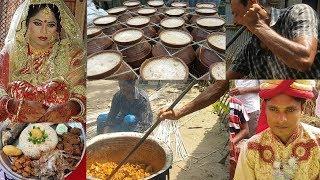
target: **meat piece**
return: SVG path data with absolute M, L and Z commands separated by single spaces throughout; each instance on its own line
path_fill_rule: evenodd
M 59 142 L 57 145 L 57 149 L 62 150 L 63 150 L 64 145 L 62 144 L 64 143 Z
M 68 132 L 68 133 L 63 134 L 63 141 L 67 142 L 73 145 L 74 144 L 78 144 L 82 141 L 80 141 L 80 137 L 79 136 Z
M 5 129 L 2 130 L 2 142 L 3 146 L 13 144 L 14 142 L 19 136 L 22 131 L 27 125 L 26 123 L 16 122 L 8 122 Z
M 77 128 L 71 128 L 70 133 L 72 133 L 72 134 L 80 136 L 81 134 L 81 129 Z
M 72 155 L 73 153 L 73 148 L 72 144 L 70 144 L 66 143 L 65 145 L 64 143 L 64 151 L 68 154 Z
M 81 156 L 81 152 L 82 154 L 80 147 L 76 145 L 73 145 L 73 155 L 77 156 Z
M 75 168 L 69 163 L 68 163 L 67 159 L 73 159 L 77 161 L 79 161 L 79 159 L 67 154 L 63 151 L 59 150 L 53 150 L 55 151 L 48 152 L 44 154 L 43 155 L 39 160 L 33 161 L 33 166 L 35 167 L 34 171 L 34 175 L 43 177 L 56 176 L 56 179 L 62 179 L 64 176 L 65 172 L 69 170 L 73 170 Z

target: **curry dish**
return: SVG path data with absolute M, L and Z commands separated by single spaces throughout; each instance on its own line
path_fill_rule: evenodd
M 118 171 L 112 178 L 114 180 L 133 180 L 142 179 L 151 175 L 153 170 L 152 167 L 145 164 L 137 163 L 127 163 L 121 167 Z M 108 177 L 117 166 L 117 164 L 113 162 L 108 162 L 104 163 L 93 163 L 87 171 L 87 175 L 104 180 L 104 179 L 108 178 Z

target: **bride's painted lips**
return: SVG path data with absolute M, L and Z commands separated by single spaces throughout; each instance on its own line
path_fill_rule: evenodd
M 49 38 L 41 36 L 39 37 L 38 37 L 41 41 L 45 41 Z

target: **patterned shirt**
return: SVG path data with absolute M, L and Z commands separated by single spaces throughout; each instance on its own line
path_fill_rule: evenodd
M 311 79 L 320 78 L 320 54 L 319 47 L 313 64 L 310 70 L 302 72 L 295 69 L 291 68 L 286 65 L 270 51 L 261 48 L 260 41 L 256 36 L 252 36 L 248 43 L 237 56 L 231 66 L 231 71 L 237 72 L 255 79 Z M 316 13 L 310 6 L 303 4 L 297 4 L 285 9 L 279 9 L 271 8 L 270 15 L 271 20 L 270 27 L 283 37 L 291 40 L 297 37 L 304 36 L 312 36 L 319 39 L 319 35 L 318 31 L 319 25 L 319 21 Z
M 112 103 L 110 111 L 108 115 L 108 122 L 110 120 L 114 123 L 121 123 L 121 122 L 113 122 L 119 118 L 115 118 L 119 116 L 121 120 L 122 119 L 127 115 L 129 114 L 134 115 L 137 119 L 137 123 L 132 127 L 131 127 L 130 131 L 140 132 L 144 132 L 146 130 L 151 126 L 153 118 L 150 103 L 148 97 L 148 96 L 145 91 L 141 90 L 142 89 L 135 88 L 135 96 L 132 100 L 128 100 L 120 89 L 114 96 L 112 100 Z
M 234 178 L 236 180 L 268 180 L 272 179 L 279 180 L 310 180 L 315 180 L 320 178 L 320 129 L 302 123 L 299 130 L 291 136 L 287 144 L 284 144 L 272 133 L 270 128 L 260 133 L 255 135 L 248 140 L 241 149 L 241 150 Z

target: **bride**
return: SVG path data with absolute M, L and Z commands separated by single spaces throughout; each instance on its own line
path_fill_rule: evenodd
M 85 50 L 80 29 L 70 11 L 62 0 L 25 0 L 19 7 L 16 12 L 11 23 L 9 31 L 5 40 L 5 45 L 0 54 L 0 122 L 8 118 L 13 121 L 30 122 L 38 122 L 42 121 L 53 122 L 65 122 L 71 120 L 84 121 L 85 105 Z

